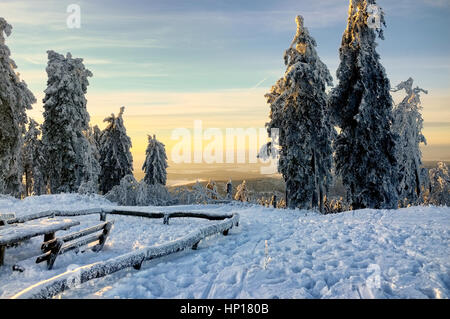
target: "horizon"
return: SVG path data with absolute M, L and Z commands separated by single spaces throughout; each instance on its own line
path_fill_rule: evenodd
M 295 35 L 295 16 L 302 14 L 305 20 L 305 25 L 316 40 L 319 55 L 330 70 L 336 86 L 336 71 L 339 61 L 338 51 L 347 20 L 348 1 L 324 0 L 319 4 L 306 1 L 281 1 L 274 4 L 268 1 L 258 1 L 258 11 L 252 0 L 243 4 L 236 1 L 218 4 L 201 1 L 192 4 L 158 1 L 144 3 L 134 0 L 125 4 L 115 0 L 95 2 L 78 1 L 81 11 L 81 28 L 69 29 L 66 24 L 68 1 L 7 1 L 0 3 L 1 15 L 13 26 L 12 35 L 5 40 L 21 76 L 38 100 L 27 114 L 42 124 L 42 100 L 47 80 L 45 69 L 47 63 L 46 50 L 54 50 L 64 55 L 69 51 L 75 57 L 84 59 L 84 63 L 93 73 L 87 95 L 91 124 L 104 128 L 103 119 L 112 113 L 117 114 L 121 105 L 125 106 L 124 122 L 133 144 L 134 173 L 137 177 L 142 175 L 141 167 L 144 160 L 148 134 L 154 135 L 166 145 L 169 161 L 168 182 L 182 179 L 187 164 L 177 164 L 171 161 L 171 150 L 177 141 L 171 140 L 171 133 L 178 128 L 192 129 L 195 120 L 202 120 L 204 128 L 217 128 L 223 132 L 228 128 L 262 128 L 268 120 L 269 108 L 263 96 L 285 71 L 282 57 Z M 450 119 L 449 42 L 442 39 L 449 29 L 450 2 L 435 0 L 397 1 L 393 3 L 380 0 L 379 4 L 386 14 L 385 41 L 378 39 L 378 52 L 393 87 L 412 76 L 415 85 L 430 91 L 421 95 L 424 123 L 423 133 L 429 144 L 421 147 L 424 161 L 450 161 Z M 224 164 L 215 164 L 223 175 L 234 168 L 241 174 L 252 174 L 258 164 Z M 393 93 L 394 102 L 398 103 L 404 97 L 404 93 Z M 192 175 L 185 173 L 186 179 Z

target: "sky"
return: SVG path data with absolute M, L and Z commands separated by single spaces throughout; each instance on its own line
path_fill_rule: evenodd
M 83 58 L 86 66 L 94 75 L 90 80 L 87 97 L 92 124 L 104 129 L 103 119 L 112 113 L 118 113 L 122 105 L 126 106 L 124 121 L 133 144 L 135 174 L 139 176 L 144 159 L 148 133 L 154 135 L 166 145 L 170 166 L 169 173 L 182 172 L 187 166 L 171 163 L 171 150 L 178 141 L 170 137 L 175 128 L 193 129 L 194 120 L 201 120 L 204 128 L 218 128 L 224 132 L 226 128 L 262 128 L 268 120 L 269 107 L 263 96 L 284 72 L 283 54 L 290 44 L 296 32 L 295 15 L 304 16 L 305 25 L 317 42 L 319 55 L 329 68 L 336 84 L 335 72 L 339 62 L 338 52 L 342 35 L 347 23 L 348 1 L 344 0 L 265 0 L 233 1 L 180 0 L 176 1 L 98 0 L 94 1 L 34 0 L 0 0 L 0 13 L 13 27 L 13 34 L 6 40 L 22 78 L 35 95 L 38 101 L 27 114 L 42 123 L 42 103 L 47 77 L 45 69 L 47 61 L 46 50 L 53 50 L 63 54 L 71 52 L 73 56 Z M 450 160 L 450 44 L 448 35 L 450 30 L 450 0 L 378 0 L 378 5 L 383 8 L 387 24 L 384 41 L 378 39 L 378 50 L 392 86 L 411 77 L 415 80 L 414 84 L 429 91 L 429 95 L 422 95 L 424 132 L 429 145 L 422 147 L 424 160 Z M 66 8 L 71 4 L 78 4 L 81 10 L 81 28 L 68 28 L 66 21 L 69 15 Z M 392 95 L 397 103 L 403 98 L 402 93 Z M 220 164 L 216 169 L 227 168 L 226 164 Z

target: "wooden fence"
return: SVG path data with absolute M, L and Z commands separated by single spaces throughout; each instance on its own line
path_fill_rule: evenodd
M 188 217 L 203 218 L 211 220 L 223 220 L 217 223 L 203 227 L 181 238 L 161 245 L 142 248 L 138 250 L 104 261 L 81 267 L 64 273 L 30 287 L 13 296 L 12 299 L 21 299 L 50 298 L 72 287 L 75 279 L 77 284 L 81 284 L 90 280 L 106 276 L 126 268 L 132 267 L 138 270 L 141 268 L 143 262 L 172 254 L 188 248 L 197 249 L 199 242 L 209 236 L 222 233 L 223 235 L 227 235 L 230 229 L 235 226 L 239 226 L 239 213 L 221 215 L 204 213 L 188 212 L 175 212 L 169 213 L 149 212 L 145 212 L 134 210 L 107 210 L 97 209 L 74 212 L 52 212 L 59 216 L 75 216 L 100 213 L 102 219 L 106 219 L 106 214 L 111 214 L 133 216 L 152 218 L 162 218 L 167 225 L 170 218 L 183 217 Z

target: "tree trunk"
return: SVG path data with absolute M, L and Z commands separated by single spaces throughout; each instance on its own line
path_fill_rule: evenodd
M 317 191 L 318 185 L 317 166 L 316 154 L 315 150 L 313 150 L 312 159 L 312 165 L 314 172 L 314 190 L 312 196 L 312 209 L 317 208 L 318 204 L 318 196 Z
M 322 183 L 320 183 L 319 186 L 319 209 L 322 214 L 323 212 L 323 205 L 324 207 L 323 198 L 324 200 L 323 188 Z

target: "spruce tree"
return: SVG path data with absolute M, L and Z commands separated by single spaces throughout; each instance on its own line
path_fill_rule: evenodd
M 100 191 L 104 194 L 108 193 L 114 186 L 119 185 L 122 178 L 133 173 L 133 159 L 130 150 L 132 146 L 131 140 L 127 135 L 123 120 L 124 107 L 122 107 L 117 117 L 113 114 L 109 117 L 105 118 L 104 122 L 109 123 L 103 132 L 102 132 L 100 140 L 100 160 L 101 172 L 99 177 Z
M 82 59 L 73 58 L 69 52 L 66 57 L 53 51 L 48 51 L 48 65 L 46 70 L 48 75 L 47 87 L 44 100 L 44 122 L 42 127 L 43 141 L 47 163 L 46 172 L 48 176 L 51 193 L 72 192 L 77 192 L 81 184 L 91 182 L 95 183 L 97 177 L 94 168 L 95 160 L 91 146 L 86 136 L 88 131 L 90 118 L 86 107 L 87 101 L 85 97 L 89 83 L 87 78 L 92 76 L 91 72 L 84 67 Z
M 155 135 L 151 136 L 149 134 L 148 139 L 148 146 L 146 152 L 146 158 L 142 168 L 145 171 L 144 182 L 149 185 L 153 185 L 157 184 L 166 185 L 167 177 L 167 170 L 166 172 L 168 166 L 167 161 L 167 157 L 164 144 L 158 141 Z
M 45 167 L 45 157 L 43 153 L 43 149 L 42 142 L 39 137 L 41 134 L 38 123 L 30 117 L 29 122 L 28 129 L 24 137 L 24 141 L 22 149 L 22 160 L 24 179 L 25 183 L 24 194 L 25 196 L 45 194 L 46 189 L 44 169 Z
M 36 99 L 24 82 L 20 80 L 19 74 L 14 71 L 17 67 L 15 63 L 10 57 L 10 51 L 6 43 L 5 38 L 11 35 L 12 26 L 7 23 L 5 19 L 0 17 L 0 194 L 7 194 L 20 197 L 22 185 L 21 179 L 22 175 L 21 150 L 27 121 L 26 110 L 31 109 L 31 105 L 35 103 Z
M 353 209 L 368 208 L 395 208 L 397 204 L 397 179 L 395 149 L 396 137 L 391 130 L 392 118 L 392 99 L 390 95 L 390 84 L 376 49 L 376 35 L 383 39 L 381 24 L 385 25 L 382 11 L 380 15 L 380 28 L 374 28 L 370 22 L 372 18 L 368 10 L 370 5 L 376 5 L 375 0 L 350 0 L 348 24 L 343 36 L 340 51 L 340 64 L 337 71 L 339 83 L 332 91 L 329 102 L 335 124 L 340 127 L 340 133 L 335 142 L 335 159 L 337 172 L 342 176 L 343 182 L 347 190 L 347 198 Z
M 438 162 L 436 168 L 430 169 L 429 173 L 429 177 L 430 181 L 428 198 L 425 200 L 429 204 L 439 206 L 450 206 L 450 176 L 449 171 L 447 165 L 443 162 Z
M 319 58 L 316 51 L 316 42 L 310 35 L 308 29 L 304 26 L 302 16 L 296 16 L 297 32 L 291 45 L 285 52 L 284 58 L 287 69 L 284 76 L 272 88 L 270 93 L 266 97 L 271 109 L 270 114 L 270 122 L 266 124 L 270 136 L 272 129 L 279 129 L 279 152 L 280 156 L 278 168 L 286 183 L 286 195 L 289 207 L 309 209 L 318 207 L 322 210 L 324 195 L 331 181 L 332 156 L 331 141 L 335 133 L 327 112 L 327 97 L 325 90 L 327 85 L 332 85 L 332 78 L 326 66 Z M 272 149 L 268 145 L 266 150 Z
M 245 179 L 241 184 L 237 186 L 236 194 L 234 199 L 237 201 L 246 202 L 248 202 L 250 198 L 249 193 Z
M 399 137 L 397 145 L 397 154 L 396 156 L 398 163 L 399 182 L 398 187 L 399 198 L 402 206 L 406 206 L 410 204 L 418 204 L 421 195 L 423 187 L 424 189 L 427 172 L 422 166 L 422 154 L 420 148 L 421 143 L 426 144 L 426 140 L 422 133 L 423 125 L 423 121 L 421 111 L 420 92 L 427 94 L 428 92 L 418 87 L 413 88 L 413 78 L 409 79 L 401 83 L 392 91 L 396 92 L 404 89 L 407 94 L 400 104 L 395 107 L 393 113 L 393 130 Z

